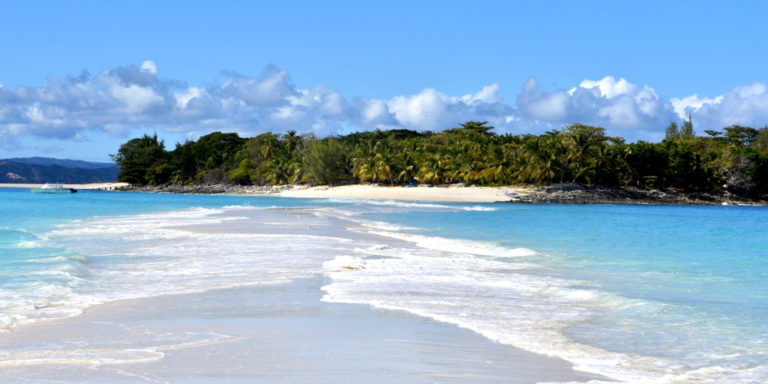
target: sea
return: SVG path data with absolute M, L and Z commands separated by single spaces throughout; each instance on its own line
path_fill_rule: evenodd
M 374 201 L 347 199 L 297 199 L 263 196 L 191 195 L 85 191 L 69 195 L 41 195 L 18 188 L 0 189 L 0 333 L 44 320 L 78 316 L 90 306 L 120 300 L 254 284 L 284 284 L 300 278 L 323 276 L 323 301 L 362 304 L 383 310 L 402 311 L 471 330 L 493 341 L 571 362 L 577 370 L 601 375 L 608 382 L 645 383 L 768 383 L 768 206 L 542 205 Z M 248 220 L 257 220 L 261 225 L 249 227 Z

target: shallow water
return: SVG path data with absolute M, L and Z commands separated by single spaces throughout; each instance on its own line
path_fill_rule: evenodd
M 41 319 L 76 315 L 90 305 L 115 300 L 249 284 L 276 284 L 323 274 L 330 280 L 323 288 L 325 301 L 368 304 L 380 308 L 402 310 L 471 329 L 493 340 L 573 362 L 577 368 L 628 382 L 760 383 L 768 381 L 768 256 L 763 246 L 768 238 L 767 210 L 762 207 L 690 207 L 664 206 L 456 204 L 307 200 L 260 197 L 172 195 L 89 192 L 75 195 L 43 196 L 20 190 L 0 190 L 0 328 L 9 329 Z M 247 217 L 258 217 L 259 225 L 248 224 Z
M 371 266 L 371 270 L 388 269 L 386 276 L 395 276 L 402 281 L 411 275 L 413 285 L 422 285 L 421 270 L 430 270 L 430 276 L 443 275 L 443 280 L 434 282 L 431 292 L 456 292 L 450 300 L 439 299 L 437 295 L 402 301 L 389 289 L 394 283 L 381 284 L 377 297 L 360 298 L 356 291 L 371 292 L 369 280 L 361 278 L 338 295 L 358 301 L 375 301 L 385 306 L 402 307 L 471 328 L 499 341 L 571 360 L 581 369 L 604 374 L 631 382 L 766 382 L 768 378 L 768 255 L 763 246 L 768 238 L 768 210 L 763 207 L 712 207 L 580 205 L 492 205 L 493 210 L 415 210 L 360 215 L 364 219 L 410 227 L 399 231 L 389 231 L 389 235 L 400 238 L 416 235 L 417 244 L 434 252 L 411 260 L 386 261 L 386 266 Z M 467 252 L 450 244 L 458 238 L 491 242 L 482 252 Z M 500 247 L 533 251 L 513 258 L 496 250 Z M 461 265 L 447 248 L 473 254 Z M 414 263 L 421 265 L 418 272 L 413 269 Z

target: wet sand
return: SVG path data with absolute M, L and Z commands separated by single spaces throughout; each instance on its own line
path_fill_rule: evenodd
M 266 382 L 297 383 L 522 383 L 582 381 L 590 379 L 588 375 L 574 372 L 568 363 L 492 342 L 473 332 L 402 312 L 379 310 L 362 305 L 324 303 L 320 299 L 323 276 L 286 284 L 231 288 L 195 294 L 173 295 L 116 302 L 91 308 L 82 316 L 32 325 L 0 336 L 5 355 L 0 370 L 0 382 L 71 383 L 243 383 Z M 8 362 L 7 351 L 12 351 L 27 359 L 27 365 L 15 366 Z

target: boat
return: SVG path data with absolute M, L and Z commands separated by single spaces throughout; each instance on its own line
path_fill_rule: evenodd
M 64 188 L 61 183 L 49 184 L 51 183 L 45 183 L 42 187 L 38 188 L 31 188 L 30 191 L 34 193 L 47 194 L 66 194 L 75 193 L 78 191 L 73 188 Z

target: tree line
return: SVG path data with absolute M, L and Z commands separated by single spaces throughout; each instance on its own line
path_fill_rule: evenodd
M 177 144 L 170 152 L 156 134 L 132 139 L 120 146 L 113 159 L 120 167 L 118 180 L 136 185 L 159 185 L 170 183 L 182 185 L 228 183 L 246 185 L 280 185 L 302 183 L 335 185 L 353 183 L 375 183 L 393 185 L 417 182 L 432 185 L 459 183 L 484 186 L 532 184 L 577 183 L 619 187 L 629 186 L 645 189 L 674 189 L 690 192 L 730 193 L 751 198 L 765 198 L 768 193 L 768 127 L 760 129 L 735 125 L 717 131 L 705 130 L 706 136 L 696 136 L 690 118 L 681 124 L 670 123 L 663 141 L 656 143 L 641 141 L 626 143 L 623 138 L 607 136 L 603 128 L 576 123 L 539 135 L 496 134 L 486 122 L 470 121 L 438 133 L 407 130 L 369 131 L 325 138 L 290 131 L 284 134 L 266 133 L 250 138 L 242 138 L 234 133 L 214 132 L 197 140 Z

